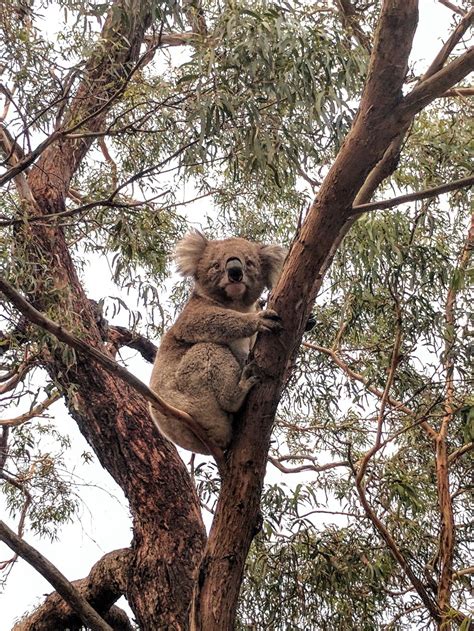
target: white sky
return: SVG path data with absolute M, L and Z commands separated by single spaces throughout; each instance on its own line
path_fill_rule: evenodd
M 84 465 L 80 457 L 82 452 L 91 450 L 66 411 L 62 402 L 57 402 L 51 409 L 61 431 L 69 434 L 73 447 L 67 455 L 67 468 L 90 486 L 83 486 L 81 493 L 84 503 L 80 516 L 74 523 L 64 526 L 59 533 L 60 540 L 53 543 L 39 539 L 27 531 L 25 538 L 54 564 L 71 580 L 85 577 L 94 563 L 106 552 L 129 545 L 131 540 L 131 524 L 126 501 L 121 490 L 95 460 L 91 465 Z M 45 595 L 52 591 L 51 586 L 34 570 L 27 563 L 20 559 L 12 569 L 4 592 L 0 597 L 0 631 L 9 631 L 16 619 L 42 602 Z M 422 72 L 434 57 L 450 30 L 452 12 L 435 0 L 420 0 L 420 21 L 414 44 L 412 59 L 418 60 L 417 71 Z M 85 270 L 84 279 L 89 296 L 97 300 L 107 295 L 119 295 L 118 289 L 108 280 L 108 268 L 98 275 L 97 263 Z M 135 356 L 128 364 L 128 368 L 144 381 L 148 382 L 152 367 Z M 0 543 L 0 561 L 12 557 L 11 551 Z M 116 324 L 127 325 L 125 314 L 120 314 Z M 18 526 L 13 520 L 6 518 L 7 523 L 14 529 Z M 205 213 L 209 206 L 205 200 L 200 210 Z M 3 501 L 0 497 L 0 506 L 4 508 Z

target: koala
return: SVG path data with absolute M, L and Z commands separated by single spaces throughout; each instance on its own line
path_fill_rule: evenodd
M 248 392 L 258 379 L 245 363 L 258 332 L 277 332 L 281 327 L 277 314 L 270 310 L 261 310 L 258 300 L 265 287 L 272 288 L 277 281 L 287 251 L 279 245 L 263 245 L 240 238 L 209 240 L 196 230 L 187 235 L 178 243 L 174 257 L 179 272 L 194 279 L 192 295 L 174 324 L 163 337 L 153 368 L 150 387 L 168 403 L 192 416 L 198 425 L 206 430 L 210 442 L 224 450 L 228 447 L 232 436 L 232 418 L 241 406 Z M 151 406 L 151 415 L 160 432 L 180 447 L 201 454 L 209 454 L 209 450 L 184 422 Z

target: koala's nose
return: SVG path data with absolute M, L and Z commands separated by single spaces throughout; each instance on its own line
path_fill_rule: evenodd
M 240 259 L 234 257 L 227 260 L 226 269 L 229 280 L 233 282 L 240 282 L 243 277 L 243 266 Z

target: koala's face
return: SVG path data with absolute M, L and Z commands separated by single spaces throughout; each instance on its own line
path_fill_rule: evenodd
M 253 304 L 261 294 L 265 286 L 265 281 L 260 258 L 259 245 L 238 238 L 219 241 L 213 241 L 209 242 L 197 267 L 196 279 L 204 293 L 222 302 L 240 302 L 245 305 Z
M 265 287 L 271 287 L 277 280 L 287 250 L 277 245 L 263 245 L 240 238 L 210 241 L 197 232 L 186 236 L 178 245 L 175 257 L 180 271 L 185 275 L 193 275 L 200 291 L 220 302 L 247 305 L 251 305 L 258 299 Z

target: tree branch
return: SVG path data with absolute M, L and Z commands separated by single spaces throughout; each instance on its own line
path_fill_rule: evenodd
M 117 350 L 121 347 L 126 346 L 138 351 L 143 358 L 150 363 L 153 363 L 158 349 L 156 345 L 144 336 L 131 331 L 124 327 L 118 326 L 108 326 L 108 338 L 113 348 Z
M 370 384 L 367 378 L 353 370 L 335 351 L 312 343 L 304 342 L 303 346 L 317 351 L 329 356 L 334 363 L 350 378 L 363 384 L 367 390 L 380 399 L 383 397 L 383 391 Z M 407 405 L 388 395 L 387 402 L 396 411 L 400 411 L 415 419 L 415 413 Z M 427 421 L 417 421 L 432 439 L 436 438 L 437 433 Z
M 451 88 L 455 85 L 474 69 L 474 46 L 442 68 L 433 74 L 423 79 L 415 86 L 411 92 L 406 95 L 403 101 L 402 108 L 403 116 L 409 120 L 435 99 Z
M 90 345 L 41 313 L 26 300 L 8 283 L 0 277 L 0 289 L 4 294 L 27 319 L 52 334 L 58 339 L 83 354 L 93 359 L 110 373 L 117 376 L 137 391 L 148 401 L 166 414 L 170 414 L 184 422 L 190 431 L 198 437 L 209 450 L 215 459 L 218 467 L 222 470 L 225 465 L 224 455 L 221 449 L 212 443 L 206 432 L 191 416 L 169 404 L 140 380 L 109 356 Z
M 121 596 L 126 594 L 127 588 L 129 567 L 134 555 L 130 549 L 120 549 L 108 553 L 95 563 L 87 577 L 72 582 L 74 589 L 113 627 L 114 631 L 131 631 L 131 626 L 126 615 L 117 607 L 113 605 Z M 53 592 L 46 599 L 35 611 L 20 621 L 13 627 L 12 631 L 50 631 L 54 629 L 77 629 L 83 626 L 76 612 L 64 598 L 57 592 Z
M 351 213 L 355 214 L 375 210 L 385 210 L 406 203 L 425 199 L 440 195 L 448 192 L 462 188 L 468 188 L 474 185 L 474 176 L 469 176 L 458 180 L 431 188 L 416 192 L 403 195 L 387 200 L 356 205 L 352 207 Z
M 79 593 L 76 589 L 57 568 L 35 549 L 24 541 L 13 532 L 4 522 L 0 521 L 0 539 L 44 576 L 46 579 L 71 606 L 85 624 L 95 631 L 114 631 Z
M 465 13 L 466 14 L 465 10 L 464 10 L 448 0 L 438 0 L 439 2 L 448 8 L 464 17 Z
M 474 9 L 472 9 L 467 13 L 462 13 L 463 17 L 462 18 L 433 61 L 422 78 L 422 81 L 439 71 L 444 65 L 452 51 L 459 42 L 474 20 Z
M 407 67 L 407 62 L 418 17 L 416 0 L 384 0 L 376 33 L 366 84 L 357 116 L 292 245 L 277 285 L 268 304 L 282 317 L 283 328 L 277 338 L 267 339 L 258 335 L 254 351 L 254 360 L 265 377 L 250 393 L 236 422 L 236 434 L 230 451 L 228 467 L 223 479 L 215 516 L 202 562 L 193 605 L 191 629 L 226 629 L 232 627 L 244 562 L 258 522 L 259 504 L 273 421 L 288 363 L 297 351 L 312 305 L 321 285 L 327 262 L 344 226 L 350 223 L 350 211 L 357 193 L 371 170 L 381 159 L 393 138 L 398 135 L 402 122 L 399 109 Z
M 455 306 L 458 290 L 458 285 L 453 279 L 447 294 L 445 309 L 445 340 L 443 368 L 446 374 L 446 387 L 444 401 L 444 414 L 436 441 L 436 473 L 438 500 L 441 517 L 441 524 L 439 540 L 439 570 L 438 593 L 439 607 L 443 613 L 448 614 L 452 587 L 454 544 L 455 546 L 455 525 L 449 477 L 448 434 L 448 429 L 454 414 L 454 378 L 455 360 L 454 347 L 456 339 L 456 327 Z M 474 213 L 471 218 L 471 225 L 458 262 L 455 272 L 463 271 L 467 268 L 474 245 Z
M 322 465 L 314 464 L 303 465 L 294 467 L 287 467 L 283 465 L 280 458 L 275 458 L 269 455 L 268 461 L 279 470 L 285 473 L 295 473 L 303 471 L 323 472 L 329 470 L 340 467 L 346 467 L 350 466 L 349 461 L 344 461 L 328 463 Z M 304 459 L 306 456 L 290 456 L 291 459 Z
M 41 415 L 49 406 L 60 398 L 59 392 L 55 392 L 49 397 L 47 399 L 36 406 L 28 412 L 21 415 L 17 417 L 8 419 L 0 419 L 0 426 L 6 426 L 13 427 L 18 426 L 36 417 Z

